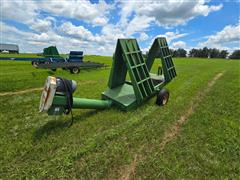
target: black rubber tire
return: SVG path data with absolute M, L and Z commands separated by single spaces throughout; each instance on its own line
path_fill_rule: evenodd
M 32 66 L 35 66 L 33 67 L 37 68 L 39 63 L 35 61 L 33 61 L 31 62 Z
M 168 90 L 166 89 L 162 89 L 157 96 L 156 103 L 158 106 L 163 106 L 167 104 L 169 99 L 170 94 Z
M 74 67 L 70 69 L 70 71 L 72 74 L 76 74 L 80 73 L 80 68 L 76 67 Z

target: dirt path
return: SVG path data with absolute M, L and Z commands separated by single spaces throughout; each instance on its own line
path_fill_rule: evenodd
M 207 87 L 203 91 L 199 91 L 198 93 L 192 101 L 191 100 L 190 106 L 184 114 L 184 115 L 181 116 L 180 119 L 167 130 L 160 144 L 160 149 L 162 150 L 164 149 L 166 144 L 173 140 L 180 132 L 181 128 L 187 121 L 190 115 L 192 115 L 195 109 L 199 104 L 202 100 L 205 95 L 210 91 L 212 87 L 216 82 L 224 73 L 225 72 L 220 72 L 222 73 L 218 73 L 208 84 Z
M 137 155 L 135 155 L 134 159 L 131 163 L 131 164 L 127 166 L 124 170 L 126 172 L 123 172 L 122 177 L 121 176 L 120 180 L 126 180 L 130 179 L 130 176 L 135 174 L 135 170 L 137 161 Z
M 0 93 L 0 96 L 5 96 L 18 95 L 30 92 L 39 91 L 40 91 L 44 88 L 40 87 L 42 88 L 33 88 L 19 91 L 13 92 L 8 92 Z
M 27 93 L 36 91 L 40 91 L 44 88 L 43 87 L 39 88 L 41 87 L 37 88 L 32 88 L 18 91 L 10 92 L 3 92 L 1 93 L 0 91 L 0 96 L 5 96 L 18 95 Z M 92 81 L 85 81 L 80 83 L 78 82 L 79 85 L 83 85 L 92 84 L 98 83 L 98 81 L 94 81 L 90 80 Z
M 221 73 L 216 74 L 213 79 L 209 82 L 207 86 L 203 91 L 199 91 L 197 94 L 190 103 L 190 105 L 188 109 L 186 111 L 180 118 L 178 121 L 177 121 L 167 130 L 166 131 L 161 142 L 160 143 L 160 149 L 161 151 L 164 150 L 165 146 L 176 137 L 179 135 L 181 128 L 187 121 L 190 116 L 191 115 L 195 112 L 194 111 L 199 104 L 202 100 L 205 95 L 210 91 L 212 87 L 216 82 L 225 72 L 221 72 Z M 126 180 L 131 179 L 131 176 L 135 174 L 135 170 L 137 165 L 137 161 L 139 161 L 139 160 L 137 153 L 134 157 L 134 159 L 129 165 L 124 167 L 122 173 L 121 171 L 121 175 L 120 179 Z M 141 160 L 143 159 L 141 158 L 139 159 Z

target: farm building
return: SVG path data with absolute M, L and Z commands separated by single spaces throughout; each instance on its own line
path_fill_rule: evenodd
M 12 44 L 0 44 L 0 52 L 5 52 L 6 51 L 10 53 L 19 53 L 19 49 L 18 45 Z

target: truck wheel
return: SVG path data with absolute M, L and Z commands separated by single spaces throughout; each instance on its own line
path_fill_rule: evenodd
M 39 63 L 35 61 L 33 61 L 31 62 L 32 66 L 35 66 L 33 67 L 37 68 Z
M 74 67 L 70 69 L 70 72 L 73 74 L 77 74 L 81 71 L 80 70 L 78 67 Z
M 156 103 L 158 106 L 163 106 L 167 104 L 169 97 L 170 94 L 168 90 L 166 89 L 162 89 L 157 96 Z

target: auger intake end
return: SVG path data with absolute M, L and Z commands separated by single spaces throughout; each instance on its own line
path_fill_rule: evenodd
M 58 115 L 64 113 L 68 113 L 68 112 L 72 107 L 73 103 L 73 99 L 72 95 L 76 89 L 77 85 L 76 81 L 72 80 L 69 80 L 59 77 L 48 76 L 45 83 L 42 93 L 39 107 L 39 111 L 42 112 L 46 112 L 50 115 Z M 63 97 L 63 101 L 61 102 L 57 101 L 56 97 L 59 97 L 57 96 Z
M 47 112 L 49 116 L 50 115 L 55 115 L 68 114 L 70 113 L 72 108 L 77 109 L 104 109 L 109 108 L 113 105 L 111 100 L 101 100 L 93 99 L 81 98 L 73 97 L 73 94 L 76 89 L 77 85 L 77 83 L 73 80 L 68 80 L 60 77 L 56 77 L 48 76 L 45 83 L 40 102 L 39 111 L 42 112 Z

